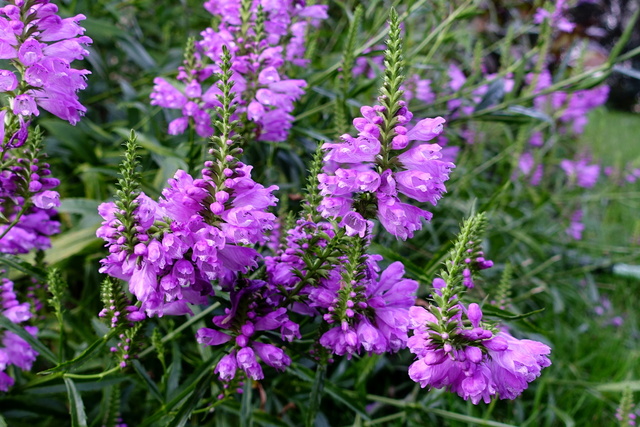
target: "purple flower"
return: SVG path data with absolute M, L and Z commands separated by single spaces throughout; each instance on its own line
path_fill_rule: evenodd
M 582 159 L 575 161 L 565 159 L 560 162 L 560 166 L 563 170 L 571 182 L 576 184 L 580 187 L 587 188 L 592 188 L 597 182 L 600 172 L 600 166 L 596 164 L 588 165 L 586 159 Z
M 566 234 L 575 240 L 582 240 L 582 234 L 584 230 L 585 226 L 582 222 L 583 214 L 582 210 L 577 210 L 572 214 L 569 227 L 565 230 Z
M 276 186 L 266 188 L 252 180 L 250 167 L 240 164 L 228 175 L 226 191 L 217 191 L 211 177 L 205 173 L 199 180 L 181 170 L 177 171 L 157 203 L 142 193 L 136 198 L 137 206 L 133 213 L 136 234 L 133 242 L 128 242 L 122 232 L 123 227 L 115 203 L 101 205 L 98 212 L 105 219 L 96 234 L 107 242 L 110 254 L 102 260 L 102 272 L 129 282 L 129 289 L 142 304 L 141 309 L 149 315 L 175 315 L 191 313 L 188 304 L 201 304 L 207 302 L 207 296 L 214 294 L 211 281 L 234 276 L 257 266 L 256 260 L 259 255 L 255 249 L 238 244 L 251 245 L 265 242 L 264 232 L 271 228 L 275 216 L 264 211 L 278 200 L 272 194 Z M 216 218 L 215 225 L 208 224 L 211 218 Z M 215 213 L 210 209 L 218 204 Z
M 209 1 L 204 4 L 205 9 L 215 16 L 220 22 L 216 30 L 208 28 L 201 32 L 201 39 L 195 43 L 195 63 L 185 61 L 185 66 L 180 68 L 177 80 L 185 87 L 184 91 L 177 89 L 173 84 L 162 78 L 156 78 L 151 104 L 167 108 L 181 110 L 181 115 L 169 124 L 169 134 L 179 134 L 185 132 L 189 125 L 194 125 L 199 136 L 208 137 L 213 134 L 209 112 L 220 105 L 217 96 L 220 92 L 212 75 L 219 70 L 223 46 L 227 47 L 232 57 L 232 64 L 236 109 L 235 120 L 245 113 L 247 118 L 255 125 L 255 139 L 262 141 L 285 141 L 294 118 L 291 114 L 295 103 L 304 92 L 306 81 L 291 79 L 284 75 L 283 69 L 286 64 L 305 65 L 309 62 L 304 58 L 305 48 L 305 35 L 309 25 L 315 25 L 319 19 L 326 19 L 327 6 L 301 6 L 292 2 L 261 2 L 267 37 L 263 40 L 239 40 L 241 25 L 241 2 L 235 0 L 220 2 Z M 258 4 L 254 3 L 250 15 L 249 30 L 252 37 Z M 286 58 L 282 53 L 286 49 Z
M 409 130 L 404 126 L 413 116 L 402 101 L 397 116 L 398 124 L 394 129 L 396 134 L 390 143 L 393 169 L 387 169 L 381 174 L 375 171 L 382 169 L 380 152 L 382 148 L 380 126 L 383 119 L 381 114 L 385 107 L 361 107 L 363 117 L 354 119 L 354 127 L 359 131 L 357 139 L 345 134 L 342 138 L 343 143 L 326 143 L 321 147 L 326 150 L 324 172 L 318 175 L 319 189 L 325 198 L 318 209 L 324 217 L 342 218 L 339 223 L 346 228 L 348 235 L 365 235 L 365 218 L 375 212 L 383 227 L 392 234 L 402 239 L 412 237 L 414 232 L 422 227 L 421 218 L 430 219 L 431 213 L 399 201 L 398 192 L 419 202 L 430 202 L 434 206 L 446 190 L 444 182 L 449 179 L 450 170 L 456 165 L 442 159 L 441 147 L 436 144 L 417 143 L 405 150 L 411 141 L 428 142 L 442 133 L 445 120 L 441 117 L 421 120 Z M 354 201 L 358 195 L 371 194 L 369 205 L 364 207 L 360 203 L 356 212 Z
M 86 18 L 84 15 L 63 19 L 56 15 L 57 7 L 53 4 L 46 2 L 31 3 L 19 1 L 13 1 L 0 10 L 0 27 L 4 29 L 0 38 L 0 57 L 19 61 L 24 70 L 21 74 L 26 83 L 33 87 L 17 95 L 13 100 L 13 113 L 27 117 L 40 115 L 38 106 L 75 125 L 87 109 L 78 102 L 77 92 L 86 87 L 85 77 L 90 71 L 73 69 L 69 66 L 75 59 L 82 60 L 89 52 L 84 48 L 93 41 L 89 37 L 83 36 L 84 30 L 77 22 Z M 8 70 L 1 70 L 0 74 L 4 80 L 1 85 L 6 92 L 16 90 L 15 75 Z
M 460 315 L 450 321 L 457 322 L 457 327 L 445 337 L 433 330 L 433 325 L 438 325 L 438 319 L 431 313 L 421 307 L 413 307 L 409 309 L 410 321 L 415 334 L 407 341 L 410 350 L 417 358 L 409 368 L 409 377 L 423 387 L 446 388 L 477 405 L 481 400 L 488 404 L 496 394 L 502 399 L 514 399 L 521 394 L 528 384 L 539 376 L 542 369 L 552 364 L 547 356 L 550 352 L 550 348 L 544 344 L 529 340 L 518 340 L 504 331 L 500 331 L 496 334 L 483 328 L 481 323 L 482 313 L 478 304 L 470 304 L 465 314 L 471 323 L 470 327 L 464 326 Z M 457 339 L 455 347 L 449 343 L 453 333 Z M 441 340 L 433 340 L 436 335 L 440 336 Z
M 15 334 L 5 330 L 1 336 L 2 346 L 0 349 L 0 391 L 7 391 L 14 383 L 14 379 L 4 372 L 9 365 L 13 365 L 25 371 L 30 370 L 38 354 L 26 341 Z M 27 321 L 33 316 L 30 310 L 30 303 L 19 303 L 13 286 L 13 282 L 4 277 L 0 279 L 0 299 L 1 305 L 0 314 L 6 317 L 13 323 L 18 324 Z M 36 335 L 38 330 L 35 327 L 25 326 L 25 330 L 32 335 Z

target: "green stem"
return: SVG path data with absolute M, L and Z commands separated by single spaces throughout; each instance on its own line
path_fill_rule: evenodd
M 15 218 L 0 235 L 0 240 L 15 226 L 18 224 L 20 219 L 25 212 L 31 207 L 31 203 L 29 202 L 25 202 L 21 209 L 18 213 Z
M 115 367 L 103 372 L 96 374 L 86 374 L 88 375 L 80 374 L 64 373 L 61 375 L 63 378 L 82 379 L 87 379 L 85 380 L 94 379 L 102 379 L 107 376 L 120 371 L 122 369 L 118 366 Z

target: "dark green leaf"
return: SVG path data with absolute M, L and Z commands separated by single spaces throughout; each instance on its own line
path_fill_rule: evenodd
M 73 381 L 69 378 L 64 378 L 65 385 L 66 387 L 70 405 L 71 423 L 72 427 L 87 427 L 87 418 L 85 412 L 84 405 L 81 397 L 77 390 Z
M 323 362 L 317 365 L 314 381 L 311 392 L 309 405 L 306 416 L 306 426 L 311 427 L 315 425 L 316 418 L 320 405 L 322 399 L 326 373 L 326 366 Z
M 161 403 L 164 403 L 164 400 L 157 386 L 150 377 L 143 366 L 138 360 L 134 360 L 132 364 L 135 370 L 141 378 L 142 378 L 151 394 Z
M 20 258 L 15 256 L 3 253 L 0 253 L 0 264 L 3 264 L 11 268 L 13 268 L 26 274 L 42 282 L 46 281 L 47 274 L 44 270 L 37 268 L 33 266 L 29 263 L 20 259 Z
M 116 330 L 111 330 L 108 335 L 99 339 L 95 341 L 88 347 L 79 355 L 73 359 L 60 364 L 50 369 L 41 372 L 41 374 L 48 374 L 60 371 L 67 371 L 73 367 L 77 367 L 81 365 L 90 359 L 97 352 L 101 350 L 108 340 L 116 334 Z
M 489 86 L 486 93 L 481 100 L 474 109 L 474 112 L 480 111 L 489 107 L 497 104 L 504 98 L 505 92 L 505 84 L 503 79 L 500 78 L 493 81 Z
M 209 374 L 201 378 L 188 398 L 181 406 L 180 409 L 176 415 L 166 427 L 181 427 L 185 426 L 192 412 L 200 400 L 210 384 L 213 376 L 213 372 L 209 372 Z

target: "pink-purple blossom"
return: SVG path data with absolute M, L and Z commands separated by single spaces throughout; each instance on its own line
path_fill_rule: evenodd
M 448 344 L 450 336 L 437 340 L 433 338 L 435 333 L 430 325 L 438 323 L 438 319 L 422 307 L 412 307 L 409 312 L 414 335 L 408 339 L 408 345 L 411 352 L 416 355 L 416 359 L 409 368 L 409 377 L 423 387 L 444 388 L 477 405 L 481 400 L 488 404 L 496 395 L 501 399 L 514 399 L 525 390 L 530 382 L 540 376 L 541 370 L 551 364 L 548 356 L 550 349 L 547 345 L 531 340 L 518 340 L 505 331 L 493 331 L 484 328 L 481 322 L 482 313 L 478 304 L 470 304 L 466 311 L 470 326 L 465 327 L 459 314 L 457 319 L 458 327 L 454 331 L 457 338 L 455 346 Z

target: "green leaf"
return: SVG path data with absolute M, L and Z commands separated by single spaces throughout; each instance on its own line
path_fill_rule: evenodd
M 98 207 L 102 201 L 83 198 L 66 198 L 62 200 L 58 211 L 62 213 L 73 213 L 88 217 L 96 217 L 94 222 L 98 223 L 102 220 L 98 213 Z
M 167 427 L 181 427 L 185 426 L 193 411 L 212 381 L 213 373 L 209 371 L 209 374 L 201 378 L 188 398 L 181 406 L 180 409 L 174 418 L 168 423 Z
M 244 427 L 252 425 L 253 405 L 252 407 L 252 391 L 253 381 L 247 380 L 244 385 L 243 392 L 241 400 L 240 417 L 240 425 Z
M 14 333 L 31 345 L 32 348 L 52 363 L 57 365 L 58 360 L 54 353 L 37 339 L 29 333 L 22 327 L 13 323 L 9 319 L 4 316 L 0 316 L 0 326 Z
M 478 121 L 483 121 L 511 123 L 527 123 L 533 121 L 542 121 L 552 125 L 556 122 L 549 115 L 534 109 L 518 105 L 512 105 L 500 111 L 485 114 L 481 111 L 478 111 L 478 115 L 472 115 L 467 118 L 462 118 L 459 120 L 472 119 Z M 485 108 L 491 107 L 488 104 Z
M 179 404 L 191 394 L 202 377 L 209 374 L 214 363 L 216 363 L 220 356 L 222 350 L 214 351 L 213 356 L 199 366 L 197 370 L 190 375 L 183 383 L 183 386 L 175 393 L 175 397 L 142 422 L 139 427 L 152 426 L 157 425 L 157 421 Z
M 618 65 L 613 66 L 613 71 L 627 76 L 630 77 L 640 80 L 640 71 L 631 68 L 625 67 Z
M 480 111 L 489 107 L 497 104 L 504 98 L 505 92 L 505 84 L 503 79 L 500 78 L 493 81 L 489 86 L 486 93 L 478 104 L 474 107 L 474 112 Z
M 103 378 L 99 380 L 87 381 L 75 380 L 75 388 L 80 392 L 94 392 L 125 382 L 131 382 L 130 377 L 124 376 L 118 376 L 116 377 Z M 64 393 L 66 388 L 64 384 L 60 384 L 26 388 L 30 386 L 27 384 L 25 391 L 25 396 L 30 396 L 31 399 L 41 399 L 43 395 L 48 395 Z
M 326 364 L 321 363 L 317 365 L 314 381 L 311 392 L 309 405 L 306 416 L 306 427 L 314 427 L 320 404 L 322 399 L 326 373 Z
M 386 259 L 393 261 L 401 261 L 403 264 L 408 275 L 422 282 L 426 283 L 430 282 L 429 276 L 424 274 L 423 269 L 395 251 L 378 243 L 372 243 L 371 248 L 372 252 L 382 255 Z
M 256 423 L 266 426 L 290 427 L 290 425 L 275 416 L 257 409 L 253 413 L 253 418 Z
M 65 385 L 66 387 L 70 405 L 71 423 L 72 427 L 87 427 L 87 418 L 85 413 L 84 406 L 82 399 L 75 386 L 74 382 L 69 378 L 64 378 Z
M 41 372 L 41 374 L 49 374 L 54 373 L 60 371 L 68 371 L 70 368 L 79 366 L 89 360 L 96 352 L 100 351 L 110 338 L 116 334 L 117 330 L 111 330 L 109 334 L 95 341 L 89 346 L 79 355 L 73 359 L 60 364 L 50 369 Z
M 432 408 L 424 408 L 425 412 L 429 412 L 442 417 L 443 418 L 460 421 L 480 426 L 499 427 L 517 427 L 512 424 L 507 424 L 483 419 L 476 417 L 456 413 L 440 409 Z
M 42 282 L 46 281 L 47 274 L 44 270 L 37 268 L 33 266 L 28 262 L 24 261 L 18 257 L 4 253 L 0 253 L 0 264 L 4 264 L 8 267 L 13 268 Z
M 495 306 L 489 305 L 482 305 L 482 311 L 484 315 L 496 317 L 507 320 L 517 320 L 526 318 L 531 316 L 535 314 L 543 312 L 546 308 L 543 308 L 526 313 L 522 314 L 516 314 L 499 308 Z
M 594 386 L 597 390 L 601 391 L 624 392 L 627 388 L 634 392 L 640 391 L 640 380 L 634 380 L 630 381 L 625 381 L 613 383 L 605 383 Z
M 161 403 L 163 404 L 164 400 L 157 386 L 153 381 L 148 374 L 145 369 L 139 361 L 140 360 L 134 360 L 132 364 L 135 370 L 141 378 L 142 378 L 151 394 Z
M 104 242 L 96 237 L 96 230 L 99 224 L 95 224 L 95 226 L 65 233 L 58 236 L 52 239 L 52 248 L 47 253 L 47 261 L 51 264 L 56 264 L 82 252 L 93 245 L 99 246 Z
M 137 143 L 142 147 L 149 151 L 149 152 L 158 154 L 162 156 L 169 157 L 176 157 L 181 159 L 178 153 L 173 150 L 162 145 L 154 139 L 143 133 L 137 132 Z M 132 130 L 124 128 L 117 128 L 113 130 L 124 139 L 128 139 Z
M 361 416 L 364 420 L 369 421 L 370 419 L 364 407 L 358 403 L 360 402 L 344 390 L 334 385 L 330 382 L 325 382 L 324 387 L 327 394 L 337 401 L 343 404 L 357 414 Z M 315 378 L 312 371 L 310 369 L 298 364 L 291 364 L 289 371 L 308 383 L 313 383 Z
M 636 21 L 638 21 L 640 14 L 640 8 L 635 11 L 635 12 L 631 18 L 626 24 L 626 28 L 612 49 L 608 59 L 609 64 L 613 64 L 622 51 L 629 41 L 634 31 Z

